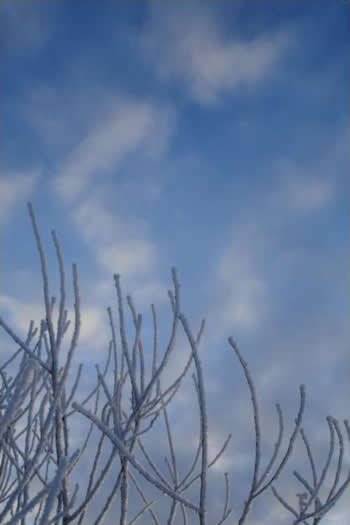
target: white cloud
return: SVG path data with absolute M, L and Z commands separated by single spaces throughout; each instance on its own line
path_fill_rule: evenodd
M 204 315 L 207 320 L 206 335 L 203 344 L 205 351 L 215 345 L 222 344 L 229 336 L 239 332 L 252 336 L 258 332 L 269 314 L 270 300 L 263 270 L 259 265 L 260 256 L 265 241 L 262 237 L 258 227 L 252 223 L 236 223 L 229 234 L 223 250 L 217 254 L 217 262 L 213 275 L 213 279 L 207 290 L 209 296 L 208 309 Z
M 23 302 L 16 299 L 16 298 L 5 295 L 0 295 L 0 302 L 2 307 L 9 315 L 16 329 L 20 331 L 20 336 L 22 337 L 27 334 L 29 325 L 32 319 L 37 327 L 44 315 L 44 306 L 38 303 L 28 302 Z
M 289 165 L 282 173 L 282 181 L 279 199 L 281 198 L 291 211 L 299 212 L 303 213 L 315 211 L 326 206 L 331 202 L 335 195 L 335 185 L 336 181 L 322 176 L 316 176 L 312 174 L 308 174 L 300 167 Z
M 249 41 L 229 38 L 225 34 L 215 13 L 206 9 L 202 6 L 198 9 L 186 7 L 181 7 L 162 9 L 157 5 L 152 11 L 152 20 L 150 26 L 142 40 L 142 51 L 155 61 L 158 74 L 163 80 L 171 80 L 176 78 L 183 82 L 193 98 L 203 104 L 216 103 L 221 96 L 241 86 L 251 87 L 262 81 L 279 59 L 287 46 L 290 38 L 287 33 L 277 33 L 266 36 L 257 36 Z
M 141 273 L 150 272 L 155 264 L 156 256 L 156 248 L 153 242 L 142 237 L 142 231 L 138 231 L 139 223 L 132 224 L 122 220 L 119 216 L 108 211 L 102 205 L 97 198 L 90 198 L 79 206 L 74 215 L 74 220 L 80 232 L 92 247 L 96 257 L 97 262 L 103 266 L 107 270 L 109 274 L 120 273 L 123 278 L 127 278 Z
M 169 299 L 167 294 L 168 288 L 164 283 L 154 280 L 143 285 L 144 281 L 140 283 L 136 281 L 127 283 L 127 294 L 132 297 L 136 310 L 141 312 L 144 311 L 149 311 L 151 304 L 155 304 L 156 307 L 163 303 L 167 303 Z M 105 303 L 108 297 L 115 301 L 115 289 L 112 277 L 110 279 L 102 280 L 95 285 L 95 291 L 96 295 L 104 299 Z M 125 279 L 122 273 L 122 286 L 124 286 Z
M 126 240 L 120 241 L 114 246 L 107 246 L 99 250 L 97 254 L 97 259 L 106 269 L 112 273 L 120 273 L 122 277 L 128 277 L 132 275 L 151 270 L 155 260 L 155 253 L 151 242 L 141 239 L 136 240 Z
M 54 181 L 54 188 L 63 199 L 68 200 L 74 199 L 92 182 L 96 182 L 104 174 L 104 170 L 115 170 L 126 155 L 142 148 L 144 152 L 153 155 L 162 151 L 166 146 L 172 123 L 172 114 L 167 110 L 158 109 L 151 103 L 146 102 L 142 103 L 137 101 L 116 96 L 109 110 L 92 129 L 88 129 L 85 137 L 61 166 L 59 172 Z
M 23 208 L 23 202 L 29 199 L 33 192 L 40 176 L 39 171 L 30 171 L 25 173 L 9 172 L 5 172 L 0 179 L 0 193 L 1 197 L 0 216 L 1 223 L 3 224 L 8 221 L 11 214 L 15 209 Z
M 91 197 L 80 203 L 73 213 L 73 220 L 83 238 L 90 243 L 109 243 L 114 235 L 116 238 L 122 234 L 122 226 L 119 217 L 106 210 L 96 198 Z
M 94 307 L 81 308 L 81 328 L 79 340 L 82 343 L 88 343 L 91 345 L 97 346 L 101 343 L 107 343 L 109 337 L 103 337 L 104 328 L 106 320 L 105 319 L 105 315 L 103 311 Z M 71 324 L 74 324 L 74 315 L 71 311 L 71 317 L 72 321 Z
M 157 281 L 153 281 L 146 284 L 135 287 L 134 291 L 132 292 L 132 296 L 136 305 L 140 308 L 148 307 L 153 303 L 154 305 L 168 301 L 168 287 Z
M 45 309 L 43 303 L 28 302 L 24 302 L 10 296 L 0 295 L 0 303 L 9 318 L 8 322 L 11 327 L 18 335 L 24 339 L 28 331 L 30 321 L 33 320 L 36 327 L 39 327 L 41 319 L 45 318 Z M 104 316 L 104 312 L 94 307 L 81 307 L 81 327 L 80 331 L 79 342 L 84 344 L 95 345 L 103 344 L 108 342 L 108 337 L 103 337 L 105 323 Z M 70 325 L 64 337 L 64 341 L 70 342 L 73 332 L 74 326 L 74 312 L 72 308 L 68 308 L 68 317 L 71 321 Z M 57 325 L 57 321 L 58 311 L 56 307 L 53 314 L 53 322 L 55 328 Z
M 103 297 L 103 301 L 115 299 L 115 287 L 112 275 L 119 272 L 123 285 L 127 287 L 127 292 L 132 295 L 137 309 L 149 309 L 151 303 L 160 304 L 168 301 L 167 291 L 169 286 L 163 283 L 154 275 L 159 259 L 159 253 L 156 243 L 151 239 L 147 237 L 147 223 L 142 220 L 134 219 L 128 220 L 111 210 L 95 195 L 80 204 L 73 212 L 73 222 L 82 238 L 86 241 L 95 257 L 95 261 L 105 270 L 106 277 L 100 278 L 95 282 L 91 293 L 99 300 Z
M 289 379 L 292 374 L 289 368 L 282 362 L 274 361 L 270 355 L 268 363 L 265 367 L 259 369 L 259 375 L 255 379 L 255 383 L 258 391 L 262 396 L 264 392 L 271 392 L 269 391 L 277 392 L 277 391 L 281 392 L 289 383 Z
M 220 318 L 225 325 L 249 330 L 257 328 L 260 324 L 264 315 L 263 300 L 265 289 L 264 282 L 258 272 L 253 263 L 253 253 L 249 254 L 248 250 L 244 253 L 239 243 L 233 242 L 233 247 L 228 249 L 222 256 L 217 268 L 217 278 L 221 284 L 225 289 L 225 298 L 220 307 Z
M 344 176 L 347 159 L 346 153 L 347 149 L 348 129 L 342 129 L 333 139 L 333 143 L 328 144 L 322 151 L 321 155 L 312 156 L 307 160 L 299 161 L 289 158 L 276 159 L 274 171 L 276 184 L 268 199 L 271 208 L 280 208 L 283 212 L 287 211 L 293 214 L 303 214 L 316 212 L 334 204 L 339 195 L 339 188 L 344 185 Z
M 333 195 L 333 189 L 330 181 L 310 179 L 309 180 L 297 181 L 299 182 L 293 181 L 289 187 L 291 205 L 299 210 L 304 211 L 316 209 L 320 208 L 327 204 L 331 199 Z

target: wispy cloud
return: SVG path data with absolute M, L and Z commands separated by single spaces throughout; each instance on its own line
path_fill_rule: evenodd
M 0 180 L 0 191 L 1 197 L 0 216 L 0 220 L 2 224 L 6 223 L 9 219 L 11 215 L 19 206 L 24 207 L 26 200 L 30 199 L 36 187 L 40 177 L 40 171 L 30 171 L 21 173 L 13 172 L 6 172 L 1 175 Z
M 161 283 L 157 280 L 153 280 L 147 279 L 147 284 L 140 283 L 136 284 L 134 290 L 127 290 L 127 293 L 131 293 L 136 309 L 145 309 L 149 310 L 151 303 L 159 305 L 159 304 L 168 301 L 168 288 L 165 284 Z M 95 288 L 96 294 L 100 297 L 105 299 L 107 295 L 115 294 L 114 284 L 111 278 L 107 280 L 102 280 L 97 283 Z M 122 274 L 123 282 L 124 284 L 124 274 Z
M 267 295 L 263 271 L 257 267 L 257 249 L 260 244 L 261 240 L 257 240 L 258 231 L 251 225 L 241 225 L 234 226 L 228 237 L 226 246 L 218 258 L 216 268 L 215 283 L 221 294 L 219 298 L 211 308 L 210 315 L 211 323 L 220 334 L 240 330 L 250 333 L 260 327 L 267 310 Z
M 275 202 L 285 207 L 292 213 L 305 213 L 318 211 L 332 203 L 336 194 L 337 182 L 336 176 L 332 178 L 324 175 L 316 175 L 308 172 L 305 166 L 290 163 L 284 163 L 280 170 L 280 179 L 278 193 L 274 195 Z
M 262 82 L 279 61 L 289 44 L 290 36 L 287 32 L 280 32 L 258 35 L 248 40 L 228 36 L 217 14 L 204 6 L 199 9 L 182 5 L 181 7 L 159 6 L 158 4 L 151 7 L 151 21 L 142 40 L 142 48 L 153 63 L 157 73 L 162 80 L 171 82 L 175 80 L 182 84 L 193 99 L 202 104 L 213 104 L 220 101 L 226 95 L 232 94 L 237 88 L 245 87 L 252 88 Z
M 0 297 L 1 305 L 2 307 L 10 317 L 15 326 L 16 330 L 19 330 L 22 336 L 27 333 L 31 319 L 33 320 L 37 325 L 44 316 L 44 312 L 43 305 L 39 303 L 28 302 L 24 302 L 10 296 L 2 294 Z
M 33 320 L 36 327 L 39 327 L 41 319 L 45 319 L 45 311 L 42 303 L 29 302 L 20 300 L 15 297 L 1 294 L 0 299 L 1 306 L 6 312 L 6 316 L 9 316 L 15 332 L 20 334 L 24 338 L 28 331 L 30 321 Z M 102 309 L 90 306 L 83 306 L 81 309 L 81 316 L 82 320 L 79 340 L 82 345 L 89 343 L 96 347 L 106 343 L 106 337 L 103 336 L 105 323 L 105 315 Z M 67 319 L 71 321 L 68 329 L 65 335 L 64 341 L 70 341 L 73 334 L 74 320 L 74 309 L 69 306 Z M 57 323 L 57 308 L 53 314 L 52 318 L 55 326 Z
M 75 223 L 81 234 L 93 248 L 97 262 L 101 264 L 110 274 L 119 273 L 125 278 L 139 274 L 152 271 L 154 265 L 156 260 L 156 247 L 153 242 L 142 237 L 142 232 L 138 231 L 115 213 L 109 212 L 102 205 L 97 198 L 91 198 L 77 207 L 74 216 Z
M 54 189 L 65 200 L 69 201 L 78 197 L 90 183 L 97 184 L 106 173 L 112 173 L 119 168 L 121 162 L 128 154 L 138 152 L 141 148 L 145 153 L 155 154 L 156 150 L 161 151 L 161 145 L 166 146 L 165 138 L 169 135 L 172 120 L 171 113 L 166 109 L 162 109 L 149 102 L 142 102 L 123 97 L 115 97 L 108 110 L 91 129 L 86 130 L 80 143 L 74 147 L 72 152 L 60 167 L 58 175 L 54 178 Z M 163 141 L 157 141 L 158 137 L 163 137 Z
M 150 243 L 142 240 L 124 240 L 116 246 L 106 247 L 98 254 L 98 260 L 111 272 L 115 272 L 123 274 L 123 276 L 140 273 L 151 269 L 155 261 L 154 252 Z

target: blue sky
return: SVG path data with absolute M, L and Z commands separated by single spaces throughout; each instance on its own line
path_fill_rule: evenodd
M 2 0 L 1 5 L 1 175 L 2 315 L 23 336 L 31 318 L 37 322 L 44 316 L 39 263 L 25 203 L 29 200 L 33 203 L 48 257 L 53 289 L 57 295 L 58 274 L 49 230 L 57 229 L 68 271 L 71 261 L 78 264 L 82 305 L 82 333 L 74 364 L 85 362 L 84 389 L 95 383 L 95 362 L 103 363 L 109 338 L 106 306 L 117 307 L 112 274 L 120 272 L 124 293 L 131 293 L 138 311 L 144 315 L 145 343 L 151 340 L 150 303 L 156 303 L 164 343 L 169 333 L 170 308 L 166 290 L 171 286 L 170 266 L 176 266 L 181 285 L 183 310 L 195 332 L 203 316 L 207 323 L 201 347 L 208 397 L 211 451 L 214 455 L 228 433 L 233 431 L 232 445 L 213 472 L 209 506 L 216 517 L 224 499 L 222 477 L 227 469 L 232 476 L 233 525 L 249 488 L 254 450 L 252 413 L 243 373 L 226 339 L 232 334 L 249 364 L 259 397 L 266 463 L 277 432 L 273 403 L 280 401 L 290 430 L 297 410 L 299 383 L 307 384 L 307 409 L 304 427 L 314 441 L 314 451 L 321 469 L 329 443 L 326 416 L 349 417 L 348 244 L 348 153 L 349 123 L 348 6 L 346 1 L 152 2 Z M 190 382 L 175 402 L 171 414 L 183 463 L 190 461 L 189 436 L 197 436 L 195 397 Z M 286 524 L 292 519 L 269 493 L 256 502 L 247 524 Z M 300 488 L 291 473 L 307 462 L 305 452 L 299 444 L 285 473 L 275 485 L 291 504 Z M 190 348 L 181 332 L 168 378 L 182 367 Z M 346 525 L 349 516 L 345 496 L 322 523 Z M 3 333 L 4 355 L 14 349 Z M 76 415 L 76 443 L 84 420 Z M 160 446 L 153 441 L 150 445 L 156 461 Z M 131 515 L 140 509 L 136 500 Z M 347 443 L 346 468 L 350 466 Z M 160 517 L 167 507 L 159 505 Z

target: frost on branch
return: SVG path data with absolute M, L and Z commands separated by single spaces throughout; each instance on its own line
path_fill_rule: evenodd
M 80 364 L 70 389 L 67 384 L 75 351 L 78 345 L 81 321 L 77 265 L 71 265 L 74 297 L 74 324 L 71 338 L 67 341 L 69 323 L 66 302 L 66 275 L 60 246 L 54 230 L 52 237 L 58 264 L 60 283 L 59 303 L 50 295 L 49 278 L 46 257 L 32 206 L 27 204 L 39 255 L 42 279 L 45 316 L 38 329 L 30 322 L 27 337 L 23 338 L 0 316 L 0 326 L 18 347 L 14 355 L 0 366 L 0 524 L 43 525 L 91 524 L 87 512 L 92 503 L 98 501 L 100 508 L 92 525 L 102 524 L 115 498 L 119 502 L 119 525 L 131 525 L 142 518 L 157 525 L 164 523 L 158 515 L 157 504 L 166 500 L 168 505 L 167 524 L 223 524 L 232 513 L 231 497 L 236 485 L 231 486 L 229 474 L 224 473 L 222 512 L 209 520 L 211 510 L 208 506 L 208 479 L 211 468 L 225 451 L 232 435 L 229 435 L 213 458 L 209 456 L 208 439 L 210 432 L 203 367 L 200 357 L 200 346 L 205 324 L 203 320 L 196 336 L 190 326 L 182 310 L 180 287 L 176 270 L 172 269 L 173 291 L 169 290 L 172 323 L 168 343 L 162 354 L 158 347 L 158 324 L 155 306 L 151 305 L 153 324 L 153 341 L 151 355 L 144 349 L 142 338 L 142 316 L 137 313 L 131 297 L 127 295 L 127 303 L 135 331 L 133 338 L 126 336 L 125 306 L 119 274 L 114 275 L 118 324 L 114 320 L 112 308 L 106 308 L 110 329 L 107 359 L 103 370 L 96 364 L 96 384 L 84 399 L 75 401 L 84 365 Z M 305 403 L 305 387 L 300 385 L 300 403 L 293 430 L 280 460 L 276 459 L 282 448 L 284 425 L 282 409 L 277 403 L 278 432 L 273 453 L 265 468 L 261 471 L 261 431 L 257 396 L 249 368 L 233 338 L 228 337 L 229 346 L 240 363 L 250 394 L 255 443 L 252 478 L 248 494 L 240 509 L 236 509 L 234 523 L 244 524 L 255 500 L 269 488 L 285 510 L 293 515 L 293 524 L 317 525 L 338 501 L 350 483 L 350 471 L 343 476 L 345 439 L 338 421 L 329 415 L 327 419 L 330 436 L 329 452 L 321 471 L 315 463 L 310 442 L 302 425 Z M 198 407 L 198 440 L 193 457 L 185 472 L 180 473 L 176 443 L 168 411 L 185 377 L 192 370 L 193 391 Z M 294 476 L 302 487 L 297 490 L 295 507 L 286 501 L 275 486 L 281 472 L 290 459 L 296 439 L 302 439 L 312 475 L 311 482 L 295 471 Z M 174 352 L 177 333 L 182 329 L 187 339 L 189 353 L 182 370 L 174 381 L 164 385 L 164 373 Z M 144 437 L 156 431 L 162 420 L 164 422 L 166 443 L 168 451 L 165 461 L 167 473 L 163 471 L 147 449 Z M 93 429 L 97 433 L 99 441 L 89 447 L 89 457 L 94 446 L 94 455 L 84 494 L 78 484 L 71 491 L 71 477 L 88 446 Z M 83 421 L 90 425 L 87 434 L 82 436 L 80 449 L 71 452 L 70 429 Z M 335 477 L 325 499 L 320 495 L 336 449 L 338 453 Z M 15 378 L 8 376 L 8 366 L 20 357 Z M 111 448 L 105 463 L 101 466 L 102 451 L 106 440 Z M 112 474 L 113 484 L 107 491 L 103 483 L 108 474 Z M 350 423 L 344 419 L 346 441 L 350 441 Z M 157 496 L 152 499 L 146 494 L 150 487 Z M 57 324 L 52 320 L 55 307 L 58 313 Z M 135 498 L 130 498 L 131 490 L 139 499 L 139 510 Z M 112 363 L 111 382 L 106 379 Z M 62 360 L 62 348 L 65 344 L 66 358 Z

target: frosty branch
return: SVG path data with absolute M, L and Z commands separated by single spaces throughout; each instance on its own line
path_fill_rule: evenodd
M 76 265 L 72 266 L 74 301 L 74 326 L 70 342 L 66 342 L 69 323 L 66 302 L 66 274 L 60 246 L 54 230 L 52 235 L 59 271 L 59 301 L 56 327 L 53 320 L 56 298 L 51 296 L 47 260 L 32 206 L 27 204 L 40 260 L 45 316 L 37 329 L 30 320 L 27 338 L 23 338 L 0 316 L 0 326 L 18 347 L 14 355 L 0 366 L 0 523 L 4 525 L 51 525 L 92 523 L 87 520 L 87 511 L 98 495 L 102 505 L 93 525 L 102 524 L 116 497 L 119 504 L 119 525 L 131 525 L 146 515 L 157 525 L 163 524 L 156 509 L 157 503 L 169 498 L 167 525 L 174 525 L 177 511 L 182 511 L 175 523 L 208 525 L 211 510 L 208 506 L 208 477 L 211 468 L 224 453 L 230 440 L 230 434 L 214 458 L 209 458 L 208 439 L 210 431 L 203 367 L 199 348 L 205 325 L 204 319 L 195 337 L 182 309 L 180 287 L 176 270 L 172 269 L 173 291 L 169 290 L 172 324 L 168 343 L 162 355 L 159 350 L 156 306 L 151 305 L 153 324 L 153 348 L 150 356 L 144 348 L 142 337 L 142 316 L 137 313 L 131 297 L 126 298 L 135 331 L 132 343 L 128 339 L 125 318 L 125 307 L 119 275 L 114 276 L 119 323 L 114 322 L 112 307 L 106 308 L 111 332 L 106 363 L 103 370 L 96 366 L 96 384 L 84 400 L 75 401 L 82 374 L 81 363 L 69 392 L 67 384 L 79 339 L 81 316 L 78 272 Z M 224 473 L 223 509 L 220 516 L 210 517 L 210 524 L 221 525 L 231 516 L 231 523 L 244 524 L 254 501 L 268 488 L 293 518 L 293 524 L 317 525 L 338 501 L 350 483 L 350 471 L 341 482 L 344 466 L 344 436 L 337 420 L 329 415 L 327 421 L 330 434 L 329 452 L 321 474 L 317 472 L 310 442 L 302 425 L 305 403 L 305 387 L 300 385 L 300 404 L 293 431 L 281 460 L 275 465 L 282 446 L 284 424 L 281 406 L 276 404 L 279 430 L 273 453 L 265 469 L 261 473 L 261 441 L 260 417 L 255 387 L 248 366 L 231 336 L 228 341 L 241 366 L 250 392 L 255 440 L 255 452 L 251 485 L 246 499 L 236 517 L 232 518 L 231 485 L 228 474 Z M 190 369 L 199 413 L 198 443 L 192 460 L 186 472 L 181 474 L 178 465 L 177 448 L 168 410 Z M 294 443 L 299 436 L 303 440 L 313 480 L 309 482 L 297 472 L 293 473 L 305 492 L 296 494 L 298 504 L 294 507 L 281 496 L 274 485 L 292 454 Z M 181 326 L 189 344 L 189 354 L 181 372 L 170 384 L 164 385 L 164 373 L 175 350 L 176 337 Z M 78 485 L 71 491 L 71 475 L 86 452 L 93 430 L 99 435 L 84 495 Z M 156 429 L 163 417 L 168 453 L 165 459 L 167 474 L 163 472 L 145 444 L 145 436 Z M 73 418 L 80 423 L 85 420 L 91 426 L 79 449 L 71 451 L 70 432 Z M 322 502 L 320 494 L 336 448 L 336 439 L 339 450 L 335 476 L 327 497 Z M 113 486 L 107 494 L 101 491 L 103 480 L 113 472 Z M 137 512 L 135 499 L 130 517 L 130 499 L 131 489 L 140 498 L 140 507 Z M 101 466 L 102 452 L 107 441 L 112 449 L 105 463 Z M 9 377 L 7 368 L 20 358 L 15 377 Z M 345 419 L 345 437 L 350 442 L 350 423 Z M 150 486 L 158 495 L 151 500 L 145 493 Z M 111 384 L 106 378 L 112 363 Z M 62 361 L 62 348 L 66 344 L 66 358 Z M 120 345 L 116 339 L 119 327 Z M 197 498 L 192 497 L 196 486 Z

